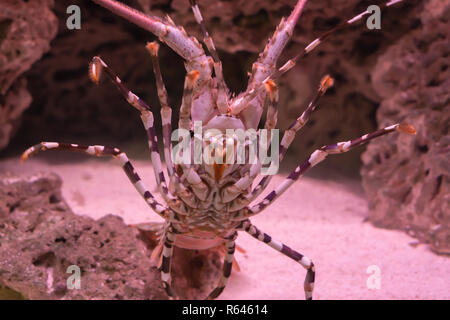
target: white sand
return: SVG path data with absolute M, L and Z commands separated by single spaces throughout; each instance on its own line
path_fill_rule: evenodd
M 346 180 L 336 181 L 321 180 L 305 177 L 298 182 L 272 206 L 252 220 L 255 225 L 272 236 L 311 258 L 315 262 L 317 274 L 314 299 L 450 299 L 450 258 L 431 253 L 426 245 L 410 246 L 416 240 L 401 232 L 376 228 L 363 221 L 367 214 L 367 205 L 358 182 Z M 17 158 L 0 161 L 0 172 L 29 173 L 40 171 L 53 171 L 63 178 L 63 195 L 75 212 L 97 219 L 108 213 L 120 215 L 127 224 L 161 220 L 147 206 L 130 183 L 120 167 L 112 160 L 87 158 L 77 154 L 74 161 L 68 162 L 53 153 L 51 156 L 42 154 L 20 166 Z M 246 250 L 246 254 L 236 253 L 242 272 L 233 272 L 228 285 L 220 299 L 304 299 L 303 284 L 305 272 L 299 265 L 245 233 L 241 233 L 237 243 Z M 153 171 L 148 161 L 133 161 L 136 169 L 151 190 L 155 188 Z M 366 271 L 370 265 L 379 266 L 381 273 L 381 289 L 368 289 L 366 283 L 369 276 Z M 283 178 L 277 175 L 272 181 L 271 186 L 277 185 Z

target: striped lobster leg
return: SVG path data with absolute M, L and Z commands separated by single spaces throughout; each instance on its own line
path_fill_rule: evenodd
M 165 178 L 158 147 L 157 136 L 154 124 L 154 117 L 150 107 L 141 99 L 132 92 L 126 86 L 114 72 L 101 58 L 96 56 L 92 60 L 90 64 L 90 76 L 93 82 L 98 83 L 103 69 L 107 75 L 130 105 L 140 111 L 142 121 L 146 130 L 148 143 L 151 155 L 151 159 L 157 184 L 164 199 L 172 209 L 181 214 L 185 214 L 186 210 L 182 202 L 170 193 Z
M 197 80 L 199 76 L 199 73 L 196 69 L 186 74 L 183 94 L 179 117 L 179 128 L 188 130 L 192 130 L 192 126 L 191 113 L 193 93 L 193 89 Z
M 162 258 L 161 269 L 161 277 L 164 288 L 170 300 L 177 299 L 177 297 L 171 285 L 171 265 L 173 253 L 173 247 L 175 239 L 175 235 L 172 227 L 169 225 L 166 230 L 163 240 Z
M 152 42 L 145 45 L 151 56 L 157 87 L 158 96 L 161 106 L 161 111 L 160 111 L 162 122 L 164 153 L 168 174 L 170 178 L 170 183 L 169 190 L 172 194 L 176 193 L 183 201 L 191 207 L 196 207 L 196 199 L 192 192 L 182 184 L 177 174 L 176 174 L 174 165 L 172 161 L 172 145 L 171 141 L 172 127 L 171 123 L 172 113 L 172 109 L 169 104 L 167 91 L 163 81 L 158 58 L 159 44 L 156 42 Z M 175 190 L 171 189 L 174 185 Z
M 222 198 L 225 203 L 230 202 L 240 195 L 251 186 L 253 181 L 258 174 L 261 168 L 261 163 L 258 163 L 251 165 L 248 173 L 242 177 L 233 184 L 225 188 L 222 193 Z M 278 88 L 274 81 L 268 81 L 266 84 L 266 89 L 268 93 L 268 101 L 269 99 L 268 107 L 264 129 L 268 131 L 267 138 L 267 144 L 263 147 L 267 150 L 270 146 L 271 140 L 271 136 L 270 134 L 271 130 L 275 128 L 277 122 L 278 106 Z M 237 206 L 241 208 L 248 205 L 249 201 L 246 201 L 246 197 L 241 196 L 238 200 L 231 204 L 231 210 L 236 210 Z
M 214 68 L 218 89 L 217 106 L 220 113 L 225 114 L 228 108 L 228 89 L 225 83 L 223 75 L 222 64 L 212 39 L 208 32 L 202 15 L 196 0 L 190 0 L 192 10 L 194 14 L 195 18 L 197 22 L 200 26 L 202 31 L 203 37 L 203 41 L 206 45 L 213 59 L 214 63 Z
M 157 42 L 152 42 L 145 45 L 150 54 L 152 59 L 153 69 L 156 81 L 158 96 L 161 106 L 161 111 L 160 111 L 162 122 L 163 140 L 165 161 L 167 166 L 167 170 L 170 177 L 174 174 L 174 167 L 171 156 L 172 150 L 171 138 L 172 130 L 171 120 L 172 116 L 172 109 L 169 104 L 167 91 L 163 81 L 158 57 L 159 45 Z
M 268 106 L 265 125 L 264 124 L 264 128 L 269 132 L 276 127 L 277 122 L 278 118 L 278 99 L 279 101 L 278 87 L 274 81 L 268 81 L 265 83 L 265 87 L 268 94 L 268 102 L 269 100 Z M 271 140 L 269 135 L 268 140 L 269 146 Z
M 333 79 L 327 74 L 321 81 L 318 89 L 314 97 L 309 104 L 305 110 L 290 126 L 285 132 L 281 141 L 279 155 L 279 162 L 282 161 L 289 147 L 293 141 L 297 132 L 307 123 L 312 113 L 317 107 L 320 99 L 331 86 L 333 86 Z M 268 185 L 272 179 L 273 175 L 267 175 L 261 179 L 252 191 L 252 192 L 247 199 L 249 203 L 252 201 L 262 193 Z
M 230 236 L 225 238 L 225 243 L 226 253 L 223 264 L 223 268 L 222 275 L 217 286 L 211 292 L 206 299 L 208 300 L 212 300 L 218 297 L 222 293 L 226 286 L 228 279 L 231 274 L 236 246 L 235 241 L 237 237 L 237 233 L 235 232 Z
M 321 162 L 330 154 L 337 154 L 346 152 L 375 138 L 392 132 L 398 131 L 404 133 L 414 135 L 416 130 L 411 125 L 405 124 L 394 124 L 394 125 L 378 130 L 360 137 L 356 139 L 324 146 L 313 152 L 309 158 L 296 167 L 284 181 L 276 189 L 272 191 L 260 202 L 253 206 L 245 208 L 237 212 L 233 218 L 233 220 L 243 220 L 260 212 L 272 203 L 281 195 L 301 176 L 309 169 Z
M 250 102 L 264 91 L 264 83 L 270 80 L 277 80 L 282 75 L 294 67 L 300 59 L 304 58 L 333 34 L 354 23 L 360 21 L 365 17 L 371 13 L 366 8 L 366 10 L 352 17 L 330 30 L 326 32 L 311 42 L 297 54 L 297 55 L 290 59 L 274 72 L 272 74 L 268 74 L 264 79 L 257 81 L 246 91 L 244 96 L 233 104 L 231 113 L 236 114 L 243 111 L 247 108 L 251 106 Z M 404 0 L 392 0 L 378 6 L 382 9 L 392 6 L 403 1 Z
M 125 153 L 116 148 L 98 145 L 85 146 L 76 144 L 70 144 L 55 142 L 42 142 L 31 147 L 24 152 L 21 157 L 21 160 L 24 161 L 33 155 L 37 154 L 38 152 L 52 149 L 79 152 L 83 152 L 89 155 L 96 156 L 112 156 L 118 158 L 122 168 L 131 182 L 139 193 L 153 210 L 163 218 L 168 219 L 168 212 L 167 208 L 157 202 L 157 201 L 144 184 Z
M 194 70 L 186 74 L 181 108 L 180 109 L 179 120 L 178 127 L 189 131 L 193 129 L 193 126 L 191 114 L 193 94 L 193 89 L 196 83 L 200 73 L 196 70 Z M 179 180 L 177 178 L 176 185 L 181 188 L 185 187 L 182 185 L 186 180 L 190 185 L 193 192 L 200 200 L 204 201 L 208 193 L 209 188 L 201 179 L 193 167 L 189 167 L 184 169 L 182 174 Z
M 333 79 L 327 75 L 321 80 L 320 85 L 315 96 L 306 109 L 285 132 L 282 139 L 279 154 L 279 163 L 283 160 L 284 156 L 295 137 L 296 132 L 301 129 L 308 120 L 311 114 L 316 108 L 320 99 L 329 87 L 333 86 Z M 269 104 L 265 129 L 270 130 L 274 129 L 276 125 L 278 93 L 277 88 L 274 82 L 270 80 L 266 84 L 266 89 L 268 92 L 269 100 Z M 273 175 L 266 175 L 258 182 L 249 195 L 241 197 L 231 204 L 231 210 L 233 211 L 241 209 L 246 206 L 258 196 L 262 193 L 272 179 Z M 226 202 L 234 199 L 251 185 L 251 183 L 258 173 L 259 172 L 250 173 L 240 179 L 234 184 L 226 188 L 223 192 L 223 198 Z
M 180 178 L 181 183 L 187 182 L 190 186 L 192 190 L 196 197 L 198 197 L 201 201 L 205 201 L 209 193 L 209 188 L 203 181 L 195 170 L 194 167 L 183 168 L 183 173 Z
M 312 295 L 314 287 L 315 277 L 315 268 L 313 263 L 310 259 L 298 252 L 292 249 L 284 244 L 273 239 L 267 234 L 261 231 L 257 228 L 248 220 L 243 223 L 244 230 L 256 239 L 263 242 L 281 253 L 299 263 L 303 267 L 308 271 L 305 278 L 304 283 L 305 298 L 308 300 L 312 300 Z

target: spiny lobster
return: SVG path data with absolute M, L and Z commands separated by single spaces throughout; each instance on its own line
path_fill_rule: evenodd
M 244 231 L 297 262 L 307 270 L 304 285 L 306 299 L 312 299 L 316 268 L 310 259 L 261 231 L 251 223 L 250 218 L 269 206 L 302 175 L 329 155 L 346 152 L 375 138 L 396 131 L 415 135 L 415 129 L 409 124 L 395 124 L 349 141 L 326 145 L 316 150 L 292 172 L 281 184 L 258 203 L 251 204 L 267 187 L 273 175 L 265 175 L 251 188 L 262 166 L 261 160 L 254 163 L 226 163 L 220 161 L 237 142 L 235 137 L 225 136 L 226 129 L 257 129 L 264 107 L 265 100 L 269 100 L 265 128 L 270 131 L 276 128 L 277 118 L 278 89 L 275 82 L 280 76 L 295 66 L 298 60 L 305 57 L 335 31 L 361 20 L 369 14 L 367 10 L 349 19 L 313 41 L 294 57 L 277 69 L 277 62 L 284 48 L 290 39 L 307 0 L 298 0 L 292 12 L 287 19 L 282 20 L 252 68 L 247 89 L 235 97 L 231 95 L 224 80 L 221 61 L 206 27 L 198 5 L 195 0 L 190 0 L 192 10 L 203 34 L 203 41 L 209 52 L 209 57 L 197 39 L 188 36 L 184 29 L 175 25 L 168 16 L 164 19 L 142 13 L 115 0 L 92 0 L 97 4 L 151 32 L 157 36 L 185 60 L 186 76 L 178 126 L 194 135 L 192 129 L 200 120 L 205 130 L 214 129 L 220 132 L 215 138 L 226 144 L 225 148 L 216 152 L 214 161 L 207 163 L 175 163 L 171 142 L 171 116 L 172 112 L 158 62 L 159 45 L 155 42 L 148 43 L 146 47 L 151 55 L 161 109 L 164 152 L 168 175 L 171 179 L 167 185 L 159 152 L 153 114 L 150 107 L 127 88 L 124 84 L 100 57 L 94 57 L 90 65 L 90 77 L 97 84 L 103 71 L 110 78 L 127 101 L 139 111 L 146 131 L 157 185 L 166 205 L 161 204 L 145 186 L 125 153 L 117 148 L 97 145 L 87 146 L 54 142 L 43 142 L 26 150 L 22 156 L 22 161 L 41 150 L 56 149 L 85 152 L 90 155 L 116 157 L 129 179 L 150 207 L 166 221 L 161 241 L 162 247 L 161 269 L 162 283 L 170 299 L 178 297 L 171 286 L 171 259 L 174 246 L 199 250 L 225 245 L 226 250 L 222 275 L 215 289 L 206 298 L 213 299 L 219 296 L 224 289 L 232 269 L 237 231 Z M 333 84 L 331 76 L 324 76 L 314 97 L 305 110 L 283 134 L 277 161 L 281 161 L 299 129 L 303 127 L 317 106 L 320 99 Z M 200 137 L 196 137 L 204 148 L 211 144 Z M 403 0 L 391 0 L 381 7 L 388 7 Z M 230 158 L 237 158 L 234 148 Z

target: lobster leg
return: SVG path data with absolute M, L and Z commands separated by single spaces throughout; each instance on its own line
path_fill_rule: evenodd
M 220 62 L 220 59 L 212 39 L 208 32 L 202 15 L 196 0 L 190 0 L 191 8 L 194 14 L 196 20 L 199 25 L 200 25 L 203 36 L 203 40 L 207 47 L 215 63 L 216 62 Z
M 172 159 L 172 146 L 171 141 L 172 127 L 171 123 L 172 109 L 169 104 L 167 92 L 162 77 L 158 57 L 159 46 L 157 42 L 150 42 L 146 47 L 150 54 L 152 59 L 154 73 L 155 75 L 159 100 L 161 105 L 161 114 L 164 150 L 164 154 L 168 173 L 171 182 L 170 185 L 174 185 L 175 191 L 169 186 L 169 191 L 173 194 L 175 193 L 187 204 L 192 207 L 196 207 L 195 197 L 190 190 L 185 187 L 181 182 L 178 175 L 176 174 Z
M 96 56 L 92 60 L 90 67 L 90 75 L 92 80 L 97 84 L 101 75 L 101 71 L 104 70 L 110 79 L 116 86 L 128 103 L 141 112 L 141 118 L 147 133 L 148 142 L 151 153 L 151 158 L 154 169 L 156 182 L 161 189 L 163 196 L 165 196 L 169 194 L 162 166 L 158 148 L 156 132 L 154 126 L 154 118 L 150 107 L 141 99 L 128 89 L 118 76 L 107 65 L 101 58 Z M 173 199 L 173 195 L 169 197 Z
M 164 84 L 161 72 L 158 57 L 159 46 L 157 42 L 148 43 L 146 47 L 150 54 L 152 59 L 153 69 L 155 76 L 157 88 L 158 96 L 161 106 L 161 110 L 162 128 L 163 134 L 164 154 L 168 172 L 169 176 L 173 175 L 175 170 L 172 161 L 171 152 L 172 154 L 172 146 L 171 141 L 172 127 L 171 123 L 172 109 L 169 104 L 168 100 L 168 96 L 166 88 Z
M 273 239 L 267 234 L 261 231 L 257 228 L 249 221 L 245 221 L 243 227 L 245 231 L 258 240 L 263 242 L 276 250 L 297 262 L 307 270 L 307 272 L 304 283 L 305 297 L 307 300 L 311 300 L 314 287 L 315 277 L 315 268 L 313 263 L 310 259 L 296 251 L 292 249 L 284 244 Z
M 200 73 L 196 70 L 193 70 L 186 75 L 182 100 L 182 104 L 180 109 L 179 120 L 179 128 L 190 130 L 192 129 L 191 112 L 192 107 L 193 89 Z
M 309 169 L 321 162 L 330 154 L 336 154 L 346 152 L 375 138 L 395 131 L 410 134 L 415 134 L 415 130 L 411 125 L 405 124 L 397 124 L 378 130 L 360 137 L 356 139 L 324 146 L 313 152 L 309 158 L 296 167 L 284 181 L 276 189 L 272 191 L 260 202 L 249 208 L 245 208 L 237 212 L 233 218 L 233 220 L 242 220 L 257 214 L 263 210 L 282 194 L 301 176 Z
M 179 121 L 179 128 L 187 130 L 193 130 L 192 121 L 192 115 L 191 115 L 193 95 L 193 87 L 194 87 L 199 75 L 199 71 L 193 70 L 186 75 L 182 103 L 180 110 Z M 184 172 L 180 178 L 180 180 L 177 180 L 177 185 L 182 187 L 181 185 L 185 180 L 190 184 L 194 194 L 203 201 L 205 200 L 208 193 L 208 186 L 203 182 L 198 174 L 193 167 L 188 166 L 188 167 L 184 169 Z
M 278 87 L 275 83 L 274 81 L 269 81 L 265 83 L 266 89 L 268 93 L 268 98 L 269 102 L 267 111 L 266 120 L 264 127 L 268 132 L 276 127 L 277 122 L 278 118 L 278 102 L 279 98 L 278 91 Z M 270 141 L 270 137 L 269 136 L 268 141 Z
M 207 30 L 204 22 L 203 17 L 199 8 L 196 0 L 190 0 L 191 6 L 193 12 L 197 22 L 200 26 L 203 34 L 203 41 L 206 45 L 213 59 L 214 63 L 214 68 L 218 89 L 218 93 L 217 104 L 219 112 L 223 114 L 227 112 L 228 106 L 228 89 L 225 83 L 223 75 L 222 64 L 219 57 L 216 49 L 212 39 Z
M 236 249 L 235 240 L 238 234 L 235 232 L 229 237 L 225 238 L 226 253 L 223 264 L 223 268 L 222 275 L 220 279 L 218 284 L 215 289 L 213 289 L 206 299 L 211 300 L 217 298 L 223 291 L 231 274 L 234 257 L 235 247 Z
M 305 110 L 291 125 L 285 132 L 281 141 L 279 155 L 279 162 L 282 161 L 289 147 L 294 139 L 297 132 L 306 124 L 309 119 L 311 114 L 315 110 L 318 105 L 320 99 L 325 93 L 327 89 L 333 85 L 333 79 L 327 75 L 321 80 L 320 85 L 317 91 L 315 97 L 311 101 L 308 106 Z M 249 203 L 262 193 L 270 182 L 273 176 L 274 175 L 267 175 L 261 179 L 252 191 L 252 192 L 247 199 Z
M 330 76 L 325 76 L 322 80 L 315 96 L 303 113 L 294 122 L 285 132 L 281 141 L 281 148 L 280 148 L 278 161 L 281 162 L 289 147 L 295 137 L 296 132 L 308 121 L 311 114 L 316 108 L 320 99 L 329 87 L 333 86 L 333 81 Z M 272 81 L 268 81 L 266 84 L 266 90 L 268 91 L 269 99 L 269 105 L 265 129 L 270 130 L 274 129 L 277 121 L 276 117 L 277 113 L 277 109 L 276 105 L 278 100 L 278 94 L 276 84 Z M 223 192 L 223 198 L 225 202 L 231 201 L 244 192 L 251 184 L 251 183 L 258 173 L 258 172 L 251 173 L 251 171 L 249 174 L 241 178 L 234 184 L 226 188 Z M 247 205 L 263 192 L 269 183 L 273 176 L 274 175 L 266 175 L 260 180 L 249 195 L 241 198 L 233 203 L 231 210 L 238 210 Z
M 261 164 L 259 161 L 258 163 L 251 165 L 247 174 L 242 177 L 233 184 L 227 187 L 223 190 L 222 197 L 224 203 L 230 202 L 240 195 L 251 186 L 253 181 L 258 174 L 261 168 Z M 275 128 L 277 122 L 278 106 L 278 86 L 272 81 L 268 81 L 266 84 L 266 89 L 268 93 L 269 102 L 264 129 L 266 129 L 268 133 L 267 140 L 267 144 L 263 146 L 266 150 L 269 148 L 271 141 L 271 130 Z M 246 197 L 242 197 L 233 203 L 231 209 L 235 211 L 237 206 L 241 208 L 248 205 L 249 201 L 246 201 Z
M 21 160 L 24 161 L 29 157 L 39 152 L 51 149 L 72 151 L 77 152 L 82 152 L 94 156 L 110 156 L 117 157 L 124 171 L 136 189 L 153 210 L 164 219 L 168 219 L 167 208 L 157 202 L 153 195 L 148 190 L 135 170 L 125 153 L 116 148 L 98 145 L 85 146 L 76 144 L 70 144 L 55 142 L 42 142 L 29 148 L 22 155 Z
M 173 253 L 173 248 L 175 237 L 171 226 L 169 226 L 166 231 L 163 242 L 162 258 L 161 269 L 161 277 L 164 288 L 170 300 L 171 299 L 178 299 L 171 285 L 171 264 Z
M 148 143 L 151 155 L 151 159 L 157 184 L 161 194 L 171 209 L 181 214 L 186 214 L 186 210 L 182 202 L 169 191 L 166 181 L 158 148 L 157 137 L 154 125 L 154 118 L 150 108 L 146 103 L 127 88 L 120 79 L 106 64 L 100 57 L 94 57 L 90 65 L 90 75 L 92 80 L 97 84 L 99 80 L 103 69 L 110 79 L 116 86 L 127 101 L 131 105 L 140 111 L 142 121 L 146 130 Z

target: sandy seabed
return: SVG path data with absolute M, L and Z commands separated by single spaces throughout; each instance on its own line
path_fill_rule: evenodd
M 403 232 L 376 228 L 364 220 L 368 215 L 367 203 L 358 180 L 342 179 L 334 180 L 316 179 L 306 176 L 297 182 L 269 208 L 252 219 L 253 223 L 263 231 L 309 257 L 316 265 L 315 299 L 450 299 L 450 258 L 432 253 L 426 245 L 411 246 L 417 241 Z M 114 160 L 88 158 L 78 154 L 70 162 L 64 157 L 46 154 L 37 156 L 20 165 L 17 157 L 0 160 L 0 172 L 30 174 L 39 171 L 55 172 L 63 178 L 63 195 L 75 213 L 89 216 L 96 219 L 111 213 L 121 216 L 125 222 L 130 224 L 161 220 L 147 206 Z M 303 284 L 305 271 L 301 266 L 245 233 L 241 232 L 237 241 L 238 245 L 245 249 L 246 253 L 237 252 L 236 257 L 242 272 L 233 272 L 228 285 L 219 299 L 304 299 Z M 154 175 L 149 161 L 137 160 L 132 163 L 150 190 L 155 191 Z M 369 289 L 367 283 L 369 276 L 366 269 L 374 264 L 380 271 L 380 289 Z M 284 180 L 281 174 L 273 178 L 268 190 Z

